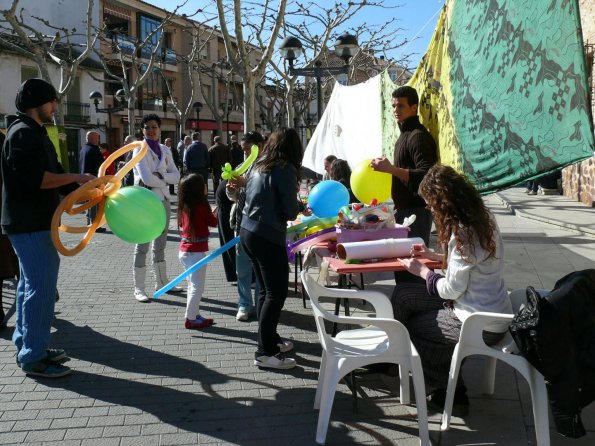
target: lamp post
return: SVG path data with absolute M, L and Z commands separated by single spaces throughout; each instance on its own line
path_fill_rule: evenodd
M 199 101 L 195 102 L 194 102 L 192 106 L 193 108 L 196 112 L 196 127 L 199 133 L 200 133 L 200 112 L 203 106 L 203 104 Z
M 294 68 L 293 64 L 296 58 L 304 51 L 300 40 L 295 37 L 289 37 L 284 40 L 279 48 L 282 55 L 289 63 L 289 74 L 293 76 L 298 75 L 306 77 L 315 77 L 317 85 L 317 108 L 318 122 L 320 122 L 323 108 L 322 99 L 322 85 L 321 81 L 322 77 L 329 75 L 342 74 L 348 74 L 349 70 L 349 62 L 359 49 L 359 45 L 355 36 L 346 33 L 337 38 L 335 45 L 335 52 L 344 62 L 344 66 L 340 67 L 335 67 L 323 66 L 320 60 L 315 61 L 314 67 L 298 68 Z
M 121 89 L 116 92 L 115 97 L 117 101 L 121 105 L 111 107 L 99 108 L 99 104 L 100 104 L 103 98 L 102 94 L 98 91 L 94 91 L 89 94 L 89 99 L 92 100 L 95 107 L 95 111 L 98 113 L 108 113 L 107 130 L 107 141 L 111 149 L 112 143 L 111 139 L 112 135 L 111 117 L 112 113 L 118 112 L 123 110 L 126 106 L 125 97 L 126 97 L 125 90 Z

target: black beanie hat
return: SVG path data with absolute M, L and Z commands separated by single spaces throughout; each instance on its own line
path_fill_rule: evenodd
M 44 80 L 39 78 L 32 78 L 25 81 L 20 87 L 15 100 L 16 107 L 20 112 L 24 112 L 29 109 L 38 107 L 57 98 L 57 94 L 55 89 L 51 84 Z

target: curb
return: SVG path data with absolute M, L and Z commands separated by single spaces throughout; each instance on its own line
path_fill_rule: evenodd
M 498 192 L 493 195 L 498 198 L 505 207 L 514 215 L 523 218 L 537 221 L 577 232 L 584 235 L 595 237 L 595 230 L 576 225 L 576 224 L 564 222 L 537 215 L 523 211 L 522 207 L 513 204 L 501 195 Z

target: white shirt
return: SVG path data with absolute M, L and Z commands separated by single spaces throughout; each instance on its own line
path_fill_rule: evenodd
M 133 169 L 134 175 L 134 184 L 139 185 L 141 181 L 147 186 L 162 200 L 170 200 L 169 188 L 169 184 L 174 184 L 179 182 L 180 178 L 180 174 L 174 162 L 170 148 L 160 143 L 162 155 L 161 160 L 149 147 L 146 154 Z M 136 156 L 141 149 L 136 147 L 133 151 L 133 156 Z M 164 178 L 162 179 L 154 174 L 157 172 Z
M 503 276 L 504 266 L 502 237 L 496 223 L 491 217 L 495 225 L 494 236 L 496 243 L 496 251 L 495 256 L 488 259 L 488 254 L 480 245 L 476 236 L 474 239 L 475 255 L 463 255 L 456 248 L 456 241 L 453 234 L 448 245 L 448 265 L 445 277 L 438 280 L 437 289 L 441 298 L 453 300 L 455 314 L 463 322 L 470 314 L 481 311 L 512 314 L 512 308 Z M 505 322 L 486 326 L 486 331 L 497 332 L 506 332 L 509 323 Z

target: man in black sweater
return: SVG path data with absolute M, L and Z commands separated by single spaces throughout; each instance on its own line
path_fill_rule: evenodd
M 19 111 L 17 119 L 9 126 L 0 161 L 0 168 L 3 181 L 1 223 L 2 232 L 8 236 L 18 257 L 21 273 L 16 294 L 16 312 L 17 316 L 13 338 L 17 351 L 17 363 L 26 374 L 51 378 L 61 377 L 70 373 L 70 369 L 59 363 L 67 356 L 63 349 L 49 349 L 51 324 L 53 319 L 60 259 L 51 239 L 50 231 L 52 216 L 59 203 L 59 192 L 66 194 L 95 177 L 88 174 L 66 174 L 57 159 L 56 151 L 43 124 L 51 121 L 57 106 L 57 94 L 53 86 L 42 79 L 29 79 L 22 84 L 17 94 L 15 104 Z
M 395 216 L 397 223 L 402 224 L 405 218 L 415 213 L 417 219 L 410 227 L 409 237 L 421 237 L 428 247 L 432 223 L 432 214 L 426 207 L 426 203 L 418 194 L 419 185 L 427 172 L 437 161 L 438 157 L 436 144 L 432 136 L 420 122 L 417 114 L 419 101 L 416 90 L 408 85 L 396 89 L 392 95 L 392 103 L 393 113 L 399 126 L 401 133 L 395 145 L 393 165 L 386 157 L 380 157 L 372 160 L 371 166 L 375 170 L 392 174 L 392 197 L 396 210 Z

